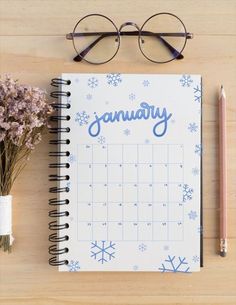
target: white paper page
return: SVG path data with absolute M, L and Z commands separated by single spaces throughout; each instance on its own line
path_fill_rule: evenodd
M 61 145 L 61 151 L 70 151 L 70 157 L 61 157 L 61 162 L 70 164 L 70 168 L 61 170 L 61 175 L 70 175 L 70 180 L 61 182 L 60 187 L 69 187 L 69 193 L 60 193 L 60 199 L 69 198 L 70 204 L 61 207 L 61 211 L 68 211 L 70 216 L 60 218 L 61 223 L 69 222 L 69 228 L 60 232 L 61 236 L 68 235 L 70 240 L 60 243 L 59 248 L 68 247 L 69 252 L 59 257 L 69 261 L 68 265 L 59 267 L 59 271 L 148 271 L 171 272 L 191 272 L 200 270 L 200 244 L 201 230 L 200 221 L 201 191 L 200 187 L 201 175 L 201 75 L 101 74 L 63 74 L 61 78 L 71 80 L 71 86 L 62 85 L 62 91 L 70 91 L 71 97 L 62 97 L 62 103 L 70 103 L 71 109 L 62 109 L 62 115 L 70 115 L 70 121 L 62 121 L 62 127 L 70 127 L 70 133 L 61 136 L 70 139 L 70 145 Z

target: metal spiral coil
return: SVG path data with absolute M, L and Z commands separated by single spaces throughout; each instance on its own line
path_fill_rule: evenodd
M 55 244 L 50 245 L 48 250 L 50 255 L 53 255 L 49 260 L 49 264 L 53 266 L 66 265 L 68 264 L 68 260 L 62 260 L 58 257 L 61 255 L 69 252 L 69 249 L 66 247 L 60 249 L 58 243 L 64 242 L 69 240 L 69 236 L 66 234 L 63 236 L 59 235 L 59 231 L 69 229 L 69 225 L 65 220 L 65 223 L 59 223 L 58 219 L 61 217 L 65 218 L 69 216 L 69 211 L 60 211 L 56 208 L 60 206 L 65 206 L 69 204 L 69 199 L 60 199 L 56 197 L 49 199 L 49 205 L 54 207 L 54 209 L 49 211 L 49 217 L 56 220 L 49 222 L 49 230 L 54 231 L 53 233 L 49 235 L 49 241 Z M 60 121 L 69 121 L 71 116 L 67 115 L 60 115 L 60 109 L 70 109 L 70 103 L 60 103 L 60 100 L 55 103 L 50 104 L 56 112 L 51 116 L 50 121 L 57 122 L 60 126 Z M 51 92 L 51 97 L 57 99 L 61 97 L 68 97 L 72 94 L 68 91 L 61 91 L 60 88 L 61 85 L 70 85 L 72 81 L 58 78 L 51 79 L 51 85 L 59 89 Z M 69 127 L 64 128 L 59 126 L 55 127 L 49 127 L 49 133 L 54 134 L 61 134 L 59 135 L 67 134 L 71 131 Z M 49 181 L 69 181 L 70 179 L 69 175 L 50 174 L 49 177 Z M 67 157 L 71 154 L 68 150 L 64 151 L 57 150 L 55 151 L 50 151 L 49 154 L 50 157 Z M 49 192 L 53 194 L 66 193 L 70 191 L 69 187 L 56 187 L 58 186 L 49 188 Z M 62 168 L 66 169 L 70 167 L 70 164 L 66 162 L 57 162 L 49 164 L 49 168 L 55 169 Z M 70 140 L 65 138 L 66 139 L 54 139 L 49 141 L 49 145 L 57 145 L 57 146 L 70 144 Z

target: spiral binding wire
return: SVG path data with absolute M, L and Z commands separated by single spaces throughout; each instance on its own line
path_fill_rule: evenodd
M 53 266 L 66 265 L 68 264 L 68 260 L 60 260 L 59 255 L 69 252 L 69 249 L 66 247 L 60 249 L 58 243 L 70 240 L 68 235 L 59 236 L 58 232 L 61 230 L 65 230 L 69 228 L 69 224 L 65 222 L 63 224 L 58 222 L 59 217 L 69 217 L 69 211 L 60 211 L 56 209 L 60 206 L 69 205 L 69 199 L 59 199 L 55 197 L 50 199 L 49 200 L 49 205 L 57 208 L 49 211 L 49 217 L 57 219 L 49 222 L 49 229 L 56 232 L 49 235 L 49 241 L 53 243 L 49 248 L 49 252 L 52 256 L 49 260 L 49 264 Z M 51 85 L 58 88 L 58 90 L 52 91 L 50 95 L 54 98 L 57 99 L 61 97 L 68 97 L 72 94 L 68 91 L 61 91 L 60 88 L 61 85 L 70 85 L 72 81 L 59 78 L 55 78 L 51 80 Z M 51 121 L 58 122 L 63 121 L 61 120 L 70 121 L 70 115 L 62 116 L 59 111 L 62 109 L 70 109 L 70 103 L 63 103 L 58 100 L 57 102 L 51 104 L 54 109 L 57 113 L 51 116 Z M 49 128 L 49 132 L 52 134 L 67 134 L 71 131 L 69 127 L 63 128 L 59 126 Z M 53 174 L 49 176 L 49 181 L 69 181 L 70 179 L 69 175 L 63 175 Z M 60 151 L 59 149 L 56 151 L 50 151 L 49 154 L 50 157 L 68 157 L 71 153 L 68 151 Z M 49 141 L 49 145 L 57 145 L 58 148 L 62 144 L 66 145 L 70 144 L 70 139 L 54 139 Z M 68 192 L 70 191 L 68 187 L 51 187 L 48 191 L 53 194 Z M 57 169 L 60 168 L 69 168 L 70 164 L 66 162 L 64 163 L 50 163 L 49 168 Z

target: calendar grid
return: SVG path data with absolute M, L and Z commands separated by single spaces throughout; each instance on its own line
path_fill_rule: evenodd
M 167 191 L 168 189 L 167 194 L 167 223 L 169 223 L 169 184 L 167 184 Z M 167 146 L 167 180 L 169 183 L 169 143 Z M 167 226 L 167 238 L 169 241 L 169 226 Z
M 77 175 L 78 179 L 77 196 L 77 210 L 78 220 L 77 232 L 78 240 L 96 240 L 145 241 L 150 240 L 154 241 L 161 240 L 182 240 L 184 235 L 183 222 L 182 186 L 184 177 L 183 162 L 183 144 L 151 144 L 108 144 L 104 145 L 94 144 L 79 144 L 78 148 Z
M 137 172 L 136 170 L 137 178 L 137 184 L 136 184 L 138 187 L 139 183 L 139 168 L 137 165 Z M 137 145 L 137 164 L 135 164 L 135 167 L 138 163 L 139 165 L 139 145 Z M 138 205 L 139 199 L 139 188 L 137 187 L 136 186 L 137 190 L 137 200 L 136 204 Z M 137 205 L 137 224 L 139 221 L 139 210 Z M 137 240 L 139 240 L 139 228 L 137 231 Z

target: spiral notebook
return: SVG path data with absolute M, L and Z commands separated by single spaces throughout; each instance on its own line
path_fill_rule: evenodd
M 58 133 L 58 138 L 49 142 L 59 149 L 50 152 L 50 156 L 58 156 L 58 163 L 52 163 L 51 167 L 58 168 L 57 174 L 49 176 L 58 183 L 50 191 L 58 194 L 50 199 L 50 205 L 58 207 L 50 212 L 50 216 L 55 217 L 48 227 L 54 231 L 50 236 L 50 241 L 54 242 L 48 250 L 53 256 L 49 261 L 51 265 L 59 265 L 59 271 L 138 271 L 181 272 L 186 273 L 199 271 L 202 264 L 202 212 L 201 189 L 201 75 L 193 75 L 121 74 L 117 73 L 103 74 L 65 74 L 51 82 L 55 89 L 51 95 L 59 100 L 53 105 L 56 111 L 52 117 L 52 121 L 58 121 L 58 126 L 50 128 L 52 133 Z

